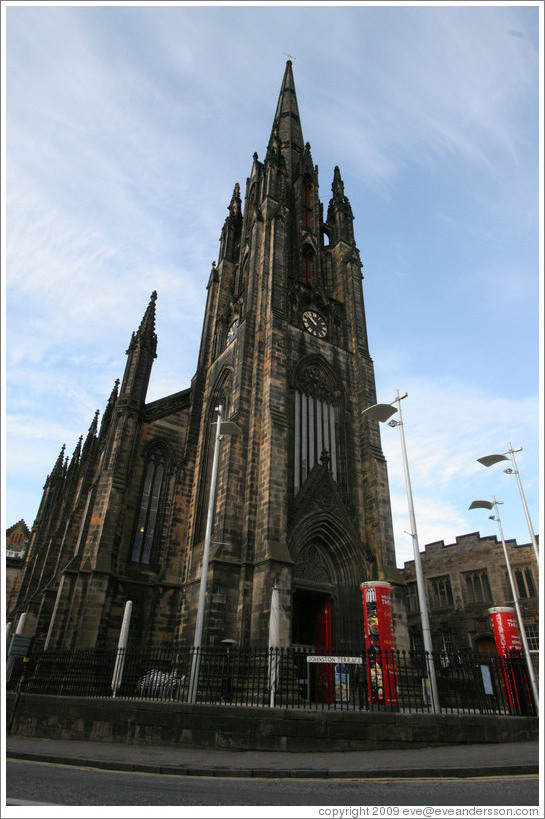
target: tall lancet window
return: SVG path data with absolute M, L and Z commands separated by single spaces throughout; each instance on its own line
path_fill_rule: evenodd
M 133 542 L 131 561 L 150 565 L 157 524 L 161 491 L 165 469 L 165 462 L 163 453 L 161 449 L 155 449 L 147 461 L 144 475 L 138 519 Z
M 302 253 L 302 277 L 305 284 L 312 286 L 314 275 L 314 252 L 312 248 L 309 244 L 305 244 Z
M 314 360 L 298 376 L 295 384 L 294 419 L 294 493 L 297 494 L 314 466 L 321 462 L 322 454 L 326 451 L 333 479 L 338 480 L 338 436 L 337 432 L 338 392 L 332 376 L 320 362 Z

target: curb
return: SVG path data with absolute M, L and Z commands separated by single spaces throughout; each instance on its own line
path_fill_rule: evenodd
M 179 776 L 249 778 L 333 779 L 389 779 L 472 778 L 498 776 L 522 776 L 539 774 L 539 764 L 497 765 L 470 767 L 458 767 L 390 769 L 343 770 L 299 768 L 301 769 L 242 768 L 215 767 L 211 768 L 169 765 L 160 765 L 87 759 L 27 752 L 6 751 L 6 759 L 13 759 L 54 764 L 87 767 L 116 771 Z

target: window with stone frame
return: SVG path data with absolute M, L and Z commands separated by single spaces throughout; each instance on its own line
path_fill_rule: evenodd
M 407 603 L 409 612 L 418 612 L 420 608 L 419 601 L 417 585 L 416 583 L 408 583 L 407 586 Z
M 539 651 L 539 628 L 537 624 L 527 624 L 525 626 L 526 638 L 527 636 L 528 649 L 531 651 Z
M 429 585 L 431 592 L 432 607 L 438 609 L 449 608 L 454 606 L 450 576 L 448 575 L 438 577 L 429 579 Z
M 491 591 L 487 573 L 485 569 L 466 573 L 463 576 L 464 580 L 463 585 L 466 603 L 474 604 L 492 601 Z
M 422 632 L 420 627 L 415 629 L 410 629 L 409 633 L 411 650 L 418 652 L 424 651 L 424 645 Z
M 451 629 L 441 629 L 441 650 L 445 652 L 450 653 L 454 652 L 455 648 L 455 644 L 453 635 Z
M 537 597 L 537 591 L 534 583 L 533 574 L 531 568 L 527 566 L 528 567 L 515 568 L 513 573 L 519 598 L 532 598 Z
M 138 518 L 133 540 L 131 562 L 148 565 L 152 562 L 154 542 L 156 535 L 163 481 L 165 470 L 165 460 L 164 453 L 161 447 L 156 447 L 147 458 L 145 467 L 140 499 Z

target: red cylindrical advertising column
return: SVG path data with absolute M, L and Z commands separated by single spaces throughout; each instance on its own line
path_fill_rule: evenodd
M 498 655 L 503 659 L 515 655 L 521 655 L 522 649 L 522 642 L 514 607 L 495 607 L 489 609 Z M 513 668 L 504 662 L 503 667 L 504 681 L 509 705 L 512 710 L 519 711 L 526 700 L 524 696 L 526 692 L 519 690 L 520 682 L 518 686 Z
M 395 655 L 395 642 L 391 601 L 391 585 L 383 581 L 368 581 L 360 584 L 362 595 L 365 643 L 367 658 L 367 676 L 369 704 L 378 703 L 389 706 L 397 706 L 399 701 Z
M 516 616 L 515 609 L 508 607 L 495 607 L 489 609 L 493 628 L 497 651 L 502 656 L 514 651 L 518 652 L 522 652 L 522 644 Z

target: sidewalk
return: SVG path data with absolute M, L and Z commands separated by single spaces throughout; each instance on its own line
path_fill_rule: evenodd
M 6 759 L 17 759 L 137 772 L 198 776 L 324 778 L 385 778 L 462 777 L 539 774 L 539 755 L 538 742 L 461 745 L 395 750 L 300 753 L 206 749 L 202 748 L 119 744 L 100 742 L 40 739 L 14 735 L 6 738 Z

